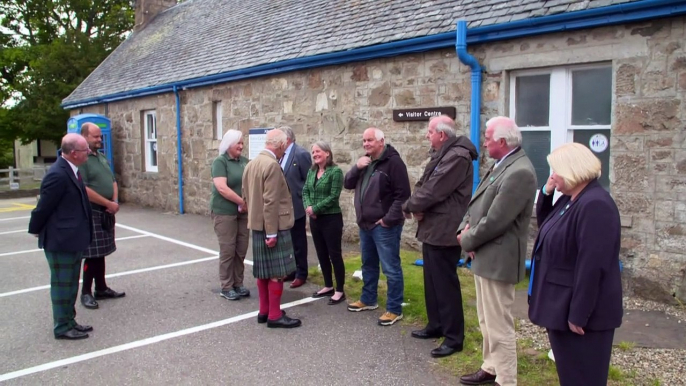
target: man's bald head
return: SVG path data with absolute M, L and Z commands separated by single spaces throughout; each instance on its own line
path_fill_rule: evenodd
M 82 124 L 80 132 L 82 136 L 87 137 L 91 129 L 95 129 L 99 130 L 99 127 L 93 123 L 88 122 L 83 124 Z
M 69 133 L 62 138 L 61 147 L 62 156 L 75 165 L 78 166 L 82 164 L 87 160 L 88 154 L 88 143 L 84 137 L 75 133 Z
M 81 127 L 81 134 L 86 140 L 90 149 L 94 152 L 102 148 L 102 132 L 99 126 L 92 123 L 84 123 Z
M 265 148 L 271 151 L 275 154 L 277 158 L 281 158 L 284 154 L 287 146 L 288 139 L 286 134 L 282 131 L 278 129 L 274 129 L 267 132 L 265 144 Z

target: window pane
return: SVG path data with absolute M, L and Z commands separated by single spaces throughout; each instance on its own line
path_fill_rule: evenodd
M 595 69 L 572 71 L 572 125 L 611 125 L 611 119 L 612 71 L 610 67 Z
M 594 155 L 600 159 L 601 163 L 601 176 L 599 180 L 600 184 L 608 191 L 610 186 L 609 179 L 610 147 L 610 138 L 611 132 L 608 128 L 604 130 L 575 130 L 573 136 L 574 142 L 583 144 L 591 149 Z
M 537 186 L 542 186 L 547 180 L 550 174 L 550 169 L 546 158 L 551 150 L 551 135 L 550 131 L 522 131 L 522 147 L 531 161 L 536 171 L 537 182 Z
M 146 114 L 146 134 L 147 138 L 145 139 L 155 139 L 155 128 L 154 115 L 150 114 Z
M 537 127 L 549 125 L 550 86 L 550 73 L 545 75 L 525 76 L 519 76 L 516 78 L 515 91 L 515 108 L 516 122 L 518 126 L 523 127 L 532 126 Z
M 155 142 L 151 142 L 149 143 L 150 151 L 150 165 L 153 166 L 157 166 L 157 143 Z

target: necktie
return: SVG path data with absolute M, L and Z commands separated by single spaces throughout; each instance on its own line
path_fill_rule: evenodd
M 82 178 L 80 172 L 81 171 L 77 171 L 77 178 L 79 182 L 82 182 Z

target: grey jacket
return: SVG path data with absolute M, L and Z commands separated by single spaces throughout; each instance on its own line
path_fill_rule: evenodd
M 534 168 L 524 151 L 521 148 L 509 156 L 494 170 L 485 176 L 474 193 L 463 221 L 459 228 L 460 233 L 469 222 L 470 229 L 461 236 L 463 251 L 476 253 L 471 267 L 474 274 L 485 278 L 515 284 L 525 278 L 525 264 L 529 226 L 534 204 L 534 199 L 537 188 Z
M 473 162 L 478 156 L 476 148 L 466 136 L 449 139 L 438 151 L 432 151 L 431 159 L 425 168 L 423 175 L 415 185 L 415 189 L 411 197 L 403 206 L 403 212 L 408 213 L 423 213 L 424 217 L 418 224 L 416 236 L 419 241 L 436 246 L 457 246 L 456 232 L 466 211 L 472 195 L 473 171 Z
M 283 171 L 287 183 L 292 195 L 292 200 L 294 211 L 294 217 L 296 220 L 305 217 L 305 212 L 302 199 L 303 188 L 307 175 L 308 171 L 312 164 L 312 160 L 309 152 L 294 142 L 293 146 L 289 154 L 288 159 Z

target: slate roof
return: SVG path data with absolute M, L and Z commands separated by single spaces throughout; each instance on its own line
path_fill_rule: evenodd
M 469 28 L 505 23 L 522 19 L 601 7 L 639 0 L 287 0 L 188 0 L 161 13 L 140 31 L 133 33 L 62 102 L 67 103 L 184 80 L 290 59 L 346 50 L 399 40 L 454 31 L 457 19 L 467 20 Z

